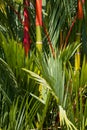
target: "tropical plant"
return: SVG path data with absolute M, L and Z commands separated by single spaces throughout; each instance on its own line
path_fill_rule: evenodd
M 4 130 L 11 130 L 44 129 L 64 129 L 71 130 L 76 129 L 85 130 L 87 127 L 87 114 L 86 110 L 87 104 L 87 76 L 86 72 L 87 66 L 86 62 L 87 46 L 86 44 L 87 40 L 87 33 L 86 29 L 87 23 L 87 1 L 83 0 L 39 0 L 5 0 L 1 0 L 0 3 L 0 66 L 0 124 L 0 128 Z M 37 43 L 42 45 L 34 45 Z M 85 53 L 85 59 L 83 58 Z
M 65 65 L 75 51 L 76 49 L 79 45 L 78 44 L 74 44 L 72 45 L 71 46 L 66 48 L 65 50 L 61 52 L 59 51 L 57 55 L 56 54 L 56 58 L 53 57 L 52 54 L 48 56 L 46 56 L 46 60 L 44 56 L 40 56 L 41 54 L 38 55 L 39 58 L 34 57 L 36 58 L 35 59 L 36 63 L 41 73 L 41 76 L 38 75 L 33 72 L 30 72 L 32 71 L 25 69 L 27 68 L 23 69 L 23 70 L 27 72 L 31 77 L 32 78 L 38 82 L 42 87 L 41 92 L 42 90 L 42 98 L 45 102 L 46 99 L 46 105 L 43 111 L 43 113 L 42 118 L 40 122 L 41 122 L 41 124 L 39 123 L 40 124 L 39 128 L 40 130 L 44 122 L 49 104 L 51 96 L 52 94 L 55 99 L 57 104 L 57 114 L 58 112 L 59 111 L 60 119 L 61 117 L 60 122 L 60 125 L 64 119 L 66 126 L 67 124 L 67 129 L 72 128 L 72 126 L 75 130 L 76 128 L 72 125 L 73 124 L 69 122 L 71 121 L 68 121 L 66 114 L 63 109 L 62 107 L 66 108 L 65 107 L 66 103 L 66 98 L 67 93 L 65 89 L 64 90 L 65 86 L 65 76 L 64 63 Z M 63 115 L 61 116 L 61 111 L 65 113 L 63 118 Z M 72 51 L 71 49 L 72 46 Z M 65 54 L 66 52 L 66 56 Z M 64 94 L 65 92 L 66 94 Z M 59 110 L 58 109 L 59 106 Z
M 18 86 L 16 79 L 13 72 L 12 71 L 9 66 L 4 60 L 0 58 L 0 127 L 1 127 L 7 123 L 9 122 L 7 120 L 9 108 L 12 103 L 17 92 Z

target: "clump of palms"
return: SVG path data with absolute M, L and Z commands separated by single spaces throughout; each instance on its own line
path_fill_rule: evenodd
M 3 4 L 1 2 L 0 11 L 0 39 L 1 37 L 0 46 L 0 105 L 0 127 L 4 130 L 9 130 L 13 129 L 17 130 L 38 129 L 50 128 L 53 129 L 71 129 L 69 130 L 77 129 L 84 130 L 87 126 L 87 114 L 86 110 L 87 104 L 87 90 L 86 67 L 87 69 L 86 58 L 83 62 L 81 59 L 81 64 L 76 64 L 80 62 L 79 52 L 77 55 L 75 66 L 74 65 L 74 55 L 77 49 L 82 51 L 82 55 L 86 54 L 86 44 L 87 40 L 86 37 L 87 33 L 85 29 L 86 25 L 87 17 L 86 9 L 87 1 L 82 5 L 82 1 L 79 5 L 83 6 L 83 10 L 84 16 L 78 18 L 82 18 L 81 22 L 77 18 L 77 0 L 70 1 L 65 0 L 61 1 L 61 0 L 56 1 L 44 0 L 42 4 L 43 23 L 41 25 L 40 30 L 40 37 L 35 40 L 35 37 L 39 35 L 35 33 L 35 1 L 30 1 L 30 6 L 26 8 L 29 14 L 30 22 L 30 27 L 27 33 L 31 38 L 31 50 L 27 53 L 27 57 L 25 57 L 25 53 L 22 45 L 23 33 L 23 24 L 20 18 L 23 18 L 23 9 L 24 9 L 22 1 L 11 1 L 5 0 Z M 39 52 L 35 47 L 35 42 L 43 42 L 43 46 L 41 50 L 44 52 Z M 83 34 L 81 35 L 78 40 L 77 35 L 78 31 Z M 50 117 L 50 122 L 48 121 Z M 10 19 L 13 18 L 13 21 Z

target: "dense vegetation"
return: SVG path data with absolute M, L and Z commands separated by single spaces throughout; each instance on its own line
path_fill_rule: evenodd
M 0 0 L 0 130 L 45 130 L 43 129 L 50 130 L 87 130 L 87 28 L 87 0 Z

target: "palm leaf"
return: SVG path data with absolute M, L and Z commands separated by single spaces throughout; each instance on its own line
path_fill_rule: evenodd
M 60 124 L 61 126 L 64 125 L 64 121 L 67 127 L 67 130 L 70 130 L 68 129 L 73 130 L 77 130 L 77 128 L 69 121 L 67 117 L 66 112 L 61 106 L 59 106 L 60 118 Z
M 13 86 L 17 88 L 18 87 L 16 79 L 13 72 L 12 71 L 9 66 L 4 60 L 0 58 L 0 68 L 4 71 L 2 72 L 6 72 L 6 76 L 8 77 L 9 81 L 10 83 L 11 81 L 11 84 L 15 85 Z
M 7 125 L 7 130 L 13 129 L 14 130 L 21 130 L 25 129 L 25 130 L 29 129 L 33 129 L 35 127 L 34 123 L 34 119 L 38 110 L 40 107 L 42 103 L 38 100 L 37 100 L 32 97 L 31 97 L 27 94 L 26 93 L 23 99 L 21 96 L 16 97 L 18 98 L 17 99 L 16 98 L 10 108 L 9 117 L 9 121 Z M 3 129 L 5 128 L 4 126 Z
M 44 81 L 46 80 L 40 77 L 42 76 L 40 76 L 37 74 L 36 74 L 33 72 L 24 68 L 22 68 L 22 70 L 28 73 L 31 77 L 32 78 L 38 82 L 40 84 L 47 87 L 47 89 L 50 89 L 49 84 L 46 83 L 48 82 Z

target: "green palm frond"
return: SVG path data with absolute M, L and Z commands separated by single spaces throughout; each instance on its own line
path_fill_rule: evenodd
M 18 87 L 16 79 L 13 72 L 12 71 L 9 66 L 4 60 L 0 58 L 0 71 L 6 73 L 7 78 L 8 76 L 9 83 L 10 83 L 15 87 L 17 88 Z
M 32 92 L 34 88 L 35 84 L 35 82 L 31 81 L 27 75 L 25 75 L 25 74 L 21 69 L 21 68 L 25 68 L 24 67 L 33 71 L 37 72 L 38 70 L 38 69 L 35 64 L 34 57 L 34 52 L 30 52 L 29 58 L 25 58 L 24 49 L 22 45 L 22 43 L 19 43 L 12 38 L 10 38 L 7 34 L 7 37 L 5 37 L 1 32 L 0 35 L 2 40 L 0 44 L 1 47 L 3 51 L 2 54 L 2 56 L 5 60 L 9 66 L 12 70 L 17 80 L 19 88 L 23 89 L 21 90 L 24 91 L 28 90 Z
M 28 96 L 30 95 L 25 95 L 23 99 L 21 99 L 20 95 L 13 103 L 10 109 L 9 116 L 9 121 L 8 128 L 7 130 L 13 129 L 14 130 L 21 130 L 25 129 L 25 130 L 29 129 L 33 129 L 35 127 L 34 122 L 34 118 L 37 112 L 41 105 L 41 102 L 38 100 L 33 99 L 35 98 Z
M 87 75 L 86 77 L 87 72 L 87 68 L 86 57 L 84 57 L 84 58 L 81 71 L 81 77 L 80 82 L 81 86 L 84 86 L 84 88 L 87 84 L 86 85 L 87 81 Z
M 9 25 L 8 24 L 8 20 L 5 14 L 0 10 L 0 18 L 1 16 L 0 23 L 0 32 L 3 32 L 5 35 L 6 32 L 10 31 L 8 27 Z
M 60 118 L 60 126 L 64 125 L 65 123 L 67 127 L 67 130 L 77 130 L 77 129 L 72 123 L 72 121 L 71 123 L 67 117 L 66 112 L 61 106 L 59 106 Z
M 74 55 L 75 47 L 77 48 L 77 46 L 75 46 L 74 49 L 71 50 L 70 48 L 70 51 L 69 55 L 70 54 L 69 56 L 68 53 L 67 52 L 69 49 L 69 47 L 67 51 L 67 48 L 65 49 L 66 53 L 68 56 L 67 56 L 66 60 L 63 60 L 62 62 L 62 60 L 64 56 L 65 55 L 60 55 L 64 53 L 60 53 L 55 59 L 52 57 L 50 56 L 46 58 L 48 59 L 45 59 L 43 55 L 39 54 L 37 59 L 35 56 L 36 63 L 41 73 L 41 76 L 40 76 L 29 70 L 25 69 L 22 70 L 26 72 L 27 72 L 31 78 L 38 82 L 38 83 L 42 85 L 43 89 L 44 89 L 45 86 L 47 89 L 46 91 L 48 91 L 47 95 L 48 95 L 49 91 L 52 94 L 57 101 L 57 103 L 62 105 L 63 107 L 64 103 L 63 105 L 64 101 L 63 103 L 64 99 L 65 83 L 65 74 L 63 66 L 63 63 L 68 61 L 69 59 L 69 57 L 70 59 L 73 53 Z M 65 121 L 65 125 L 66 123 L 67 127 L 73 129 L 73 128 L 76 129 L 72 123 L 66 118 L 66 114 L 65 116 L 64 119 Z M 48 108 L 47 107 L 45 108 L 44 109 L 45 115 L 46 113 Z M 48 96 L 47 96 L 46 101 L 48 100 Z M 43 115 L 43 121 L 45 117 Z M 40 127 L 41 129 L 41 127 L 43 123 L 42 123 Z M 71 47 L 73 45 L 69 46 Z
M 79 43 L 77 44 L 78 43 L 74 43 L 70 45 L 68 45 L 68 47 L 66 49 L 61 52 L 62 51 L 58 51 L 56 56 L 54 59 L 53 56 L 50 54 L 49 56 L 45 55 L 45 56 L 42 54 L 38 52 L 38 57 L 35 57 L 35 61 L 37 66 L 38 66 L 39 70 L 40 70 L 41 76 L 38 75 L 31 71 L 26 69 L 27 68 L 23 68 L 23 70 L 29 74 L 29 76 L 40 84 L 41 84 L 43 88 L 46 87 L 48 92 L 47 95 L 50 91 L 51 93 L 57 101 L 57 103 L 62 105 L 62 106 L 64 105 L 66 107 L 65 101 L 66 102 L 64 98 L 68 98 L 65 96 L 68 95 L 68 91 L 65 92 L 65 70 L 63 65 L 67 63 L 69 60 L 74 54 L 76 50 L 80 45 Z M 68 123 L 70 124 L 65 123 L 66 125 L 70 125 L 66 127 L 70 128 L 69 127 L 72 129 L 76 129 L 73 124 L 69 121 Z M 67 123 L 67 119 L 64 117 L 66 121 Z M 46 109 L 45 113 L 47 111 Z M 67 93 L 66 95 L 64 94 Z M 47 97 L 46 99 L 48 99 Z
M 0 126 L 5 125 L 8 121 L 7 122 L 8 114 L 8 110 L 10 105 L 11 105 L 14 98 L 14 97 L 17 93 L 18 86 L 17 81 L 15 77 L 13 72 L 9 66 L 4 60 L 0 58 Z
M 23 21 L 20 22 L 19 14 L 21 18 L 22 12 L 22 7 L 21 3 L 19 4 L 15 3 L 17 2 L 12 1 L 4 0 L 6 1 L 2 1 L 2 2 L 4 6 L 4 10 L 1 10 L 0 8 L 0 19 L 1 17 L 0 22 L 0 29 L 5 36 L 5 33 L 8 33 L 10 37 L 15 37 L 13 38 L 19 41 L 22 41 L 23 33 L 23 26 L 21 22 Z
M 72 1 L 62 0 L 64 1 L 59 0 L 55 1 L 56 0 L 52 1 L 52 3 L 48 0 L 49 1 L 45 1 L 46 5 L 47 9 L 46 7 L 47 17 L 46 15 L 44 19 L 45 21 L 45 25 L 46 23 L 49 32 L 51 41 L 54 46 L 57 45 L 57 46 L 59 45 L 59 41 L 60 31 L 63 30 L 63 37 L 65 38 L 71 25 L 75 15 L 76 15 L 77 11 L 77 0 L 70 0 Z
M 18 16 L 19 14 L 23 20 L 23 9 L 24 9 L 22 0 L 0 0 L 0 40 L 1 38 L 0 45 L 0 55 L 3 59 L 0 58 L 0 127 L 4 130 L 23 130 L 34 129 L 36 128 L 41 130 L 41 128 L 45 127 L 44 124 L 46 117 L 50 118 L 49 114 L 55 118 L 50 120 L 55 121 L 55 124 L 55 126 L 52 126 L 52 129 L 57 128 L 56 123 L 62 129 L 72 130 L 76 130 L 76 126 L 80 130 L 85 130 L 87 126 L 87 67 L 86 60 L 87 59 L 83 60 L 81 68 L 77 71 L 74 70 L 72 64 L 74 63 L 73 58 L 74 54 L 79 47 L 81 47 L 82 53 L 81 55 L 83 58 L 84 52 L 87 56 L 87 32 L 86 28 L 87 24 L 87 1 L 83 4 L 84 16 L 82 21 L 81 34 L 82 32 L 81 39 L 81 43 L 74 42 L 76 39 L 76 34 L 78 31 L 78 25 L 77 15 L 77 4 L 78 0 L 43 0 L 42 10 L 43 16 L 43 25 L 46 26 L 47 34 L 43 26 L 41 30 L 42 32 L 42 38 L 43 44 L 44 54 L 42 54 L 36 50 L 36 52 L 30 51 L 28 58 L 25 58 L 24 51 L 22 43 L 23 35 L 23 23 L 21 23 Z M 29 34 L 31 37 L 31 50 L 34 50 L 36 41 L 35 36 L 36 38 L 35 29 L 35 0 L 30 0 L 30 5 L 28 9 L 29 13 L 30 21 L 30 27 Z M 47 44 L 49 41 L 51 42 L 55 52 L 55 58 L 51 54 Z M 64 45 L 70 28 L 71 28 L 71 31 L 67 41 L 68 45 Z M 56 116 L 60 118 L 56 121 L 55 120 Z M 43 95 L 40 98 L 40 92 Z M 43 89 L 39 90 L 40 86 Z M 18 96 L 18 99 L 14 98 Z
M 60 30 L 65 21 L 66 18 L 64 10 L 63 2 L 62 2 L 59 0 L 60 1 L 53 2 L 51 6 L 51 8 L 48 15 L 49 17 L 49 32 L 51 40 L 54 45 L 58 44 L 58 42 Z
M 3 48 L 4 52 L 5 58 L 7 62 L 12 69 L 14 71 L 17 65 L 21 66 L 23 64 L 24 58 L 24 51 L 22 47 L 22 43 L 19 43 L 18 45 L 17 41 L 16 41 L 12 38 L 11 40 L 9 36 L 8 37 L 8 34 L 6 38 L 2 33 L 0 34 L 2 41 L 0 46 Z
M 81 45 L 81 43 L 75 42 L 73 43 L 72 44 L 67 46 L 66 49 L 62 50 L 61 53 L 61 57 L 65 63 L 66 62 L 69 61 L 70 58 L 74 55 L 76 51 Z
M 32 78 L 36 81 L 38 81 L 36 82 L 42 85 L 48 87 L 46 88 L 50 90 L 51 89 L 49 85 L 45 80 L 46 79 L 44 79 L 40 76 L 37 74 L 36 74 L 33 72 L 24 68 L 22 68 L 22 70 L 28 73 L 29 75 L 30 73 L 31 78 Z

